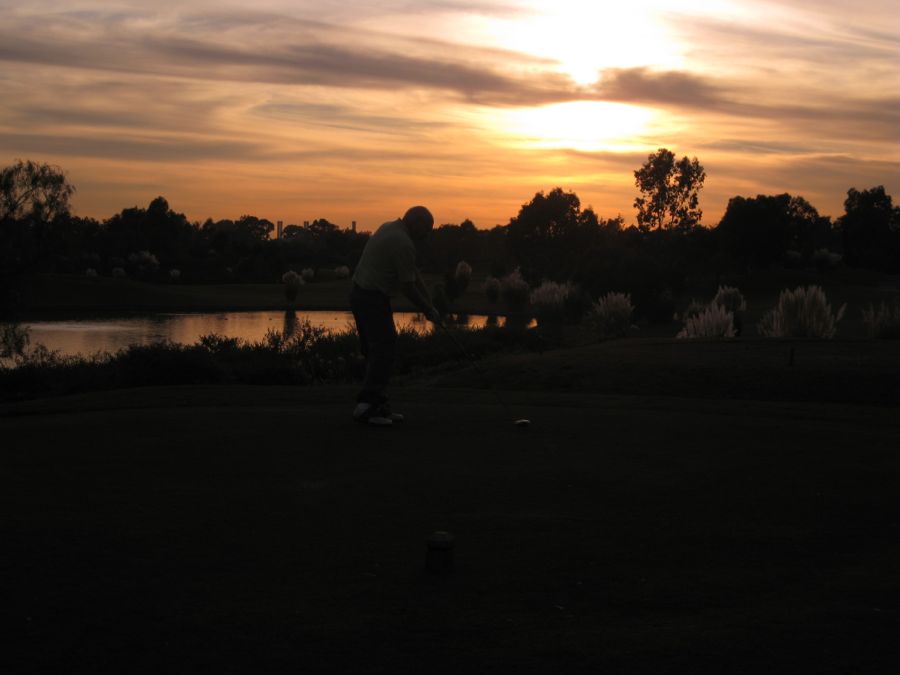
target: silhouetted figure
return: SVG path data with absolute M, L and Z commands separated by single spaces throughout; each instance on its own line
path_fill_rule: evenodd
M 434 221 L 432 214 L 424 206 L 416 206 L 409 209 L 401 219 L 385 223 L 371 236 L 364 249 L 354 274 L 350 302 L 360 339 L 362 353 L 366 360 L 366 370 L 363 388 L 358 394 L 353 416 L 358 422 L 382 426 L 387 426 L 403 420 L 403 416 L 390 410 L 386 390 L 392 370 L 397 336 L 390 299 L 399 290 L 432 322 L 440 323 L 440 315 L 433 305 L 423 281 L 416 267 L 416 252 L 415 243 L 426 239 L 432 230 Z

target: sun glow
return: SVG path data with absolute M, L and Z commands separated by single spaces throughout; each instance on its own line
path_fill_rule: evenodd
M 643 145 L 636 144 L 635 139 L 652 121 L 654 114 L 651 110 L 635 106 L 615 103 L 591 101 L 575 101 L 536 107 L 503 111 L 495 126 L 517 145 L 535 148 L 564 148 L 585 151 L 628 151 L 636 149 L 643 149 Z
M 590 2 L 583 0 L 531 0 L 525 3 L 527 14 L 509 19 L 492 21 L 488 28 L 496 43 L 506 48 L 545 58 L 557 62 L 559 70 L 579 84 L 594 83 L 602 69 L 646 66 L 673 69 L 683 66 L 682 50 L 666 29 L 662 16 L 667 3 L 662 0 L 630 0 L 626 3 Z

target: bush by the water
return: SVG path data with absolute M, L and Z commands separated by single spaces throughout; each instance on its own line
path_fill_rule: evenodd
M 290 303 L 295 302 L 299 289 L 305 282 L 302 276 L 293 270 L 289 270 L 283 274 L 282 279 L 284 286 L 285 299 Z
M 455 269 L 454 278 L 458 292 L 461 294 L 467 289 L 472 275 L 472 267 L 466 261 L 460 261 Z
M 610 292 L 599 299 L 593 306 L 589 314 L 589 323 L 596 328 L 601 338 L 618 337 L 625 335 L 632 325 L 634 309 L 629 294 Z
M 565 316 L 567 299 L 578 290 L 569 283 L 563 284 L 545 280 L 541 285 L 530 292 L 529 299 L 536 317 L 541 324 L 561 324 Z
M 18 354 L 9 368 L 0 363 L 0 399 L 18 399 L 67 394 L 81 391 L 157 385 L 212 384 L 259 384 L 300 385 L 316 383 L 345 383 L 360 379 L 364 372 L 364 363 L 359 353 L 358 337 L 355 331 L 330 332 L 302 320 L 293 323 L 290 334 L 271 331 L 260 341 L 247 341 L 215 335 L 203 336 L 196 344 L 183 345 L 166 342 L 126 348 L 114 354 L 101 353 L 88 357 L 66 357 L 50 351 L 41 345 L 28 349 L 27 333 L 19 328 L 3 328 L 3 350 Z M 402 375 L 451 363 L 467 363 L 456 347 L 442 332 L 425 334 L 407 328 L 399 332 L 394 372 Z M 493 326 L 477 330 L 459 330 L 455 334 L 470 355 L 479 356 L 503 350 L 516 349 L 540 350 L 546 347 L 532 331 L 512 331 Z
M 697 315 L 686 317 L 684 327 L 675 337 L 679 339 L 722 338 L 733 338 L 736 334 L 734 323 L 734 314 L 721 305 L 714 302 L 708 305 Z
M 5 359 L 15 362 L 22 358 L 30 342 L 30 335 L 27 329 L 16 323 L 5 323 L 0 325 L 0 359 Z M 0 360 L 0 369 L 4 365 Z
M 492 276 L 488 276 L 483 283 L 482 289 L 490 303 L 495 303 L 499 300 L 501 288 L 500 280 Z
M 831 270 L 837 268 L 840 264 L 842 260 L 842 256 L 839 254 L 831 252 L 828 248 L 821 248 L 814 251 L 812 256 L 812 260 L 817 269 L 821 271 Z
M 863 321 L 868 335 L 873 338 L 892 339 L 900 339 L 900 302 L 895 302 L 892 306 L 882 302 L 876 307 L 871 304 L 862 310 Z
M 837 324 L 843 317 L 847 305 L 842 305 L 835 314 L 821 287 L 809 286 L 790 290 L 786 289 L 781 292 L 775 307 L 764 315 L 758 325 L 759 332 L 763 337 L 828 339 L 835 335 Z
M 516 312 L 521 312 L 525 310 L 528 304 L 530 292 L 530 287 L 521 274 L 520 270 L 516 269 L 511 273 L 507 275 L 500 280 L 500 293 L 503 300 L 511 311 Z

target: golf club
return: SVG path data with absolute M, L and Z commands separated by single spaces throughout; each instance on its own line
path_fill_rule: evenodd
M 464 346 L 448 328 L 442 321 L 437 324 L 454 343 L 459 350 L 468 360 L 476 371 L 487 383 L 489 388 L 493 393 L 507 414 L 512 417 L 512 413 L 506 401 L 501 397 L 499 392 L 495 389 L 492 382 L 485 371 L 481 367 L 476 359 L 466 350 Z M 520 428 L 526 428 L 531 425 L 531 420 L 522 418 L 514 420 L 513 424 Z

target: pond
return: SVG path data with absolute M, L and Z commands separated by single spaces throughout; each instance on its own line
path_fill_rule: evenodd
M 284 331 L 291 318 L 283 311 L 258 311 L 254 312 L 189 313 L 166 313 L 126 317 L 31 321 L 23 323 L 30 331 L 32 346 L 39 343 L 64 355 L 89 355 L 99 351 L 114 352 L 132 345 L 144 345 L 162 341 L 184 344 L 194 344 L 202 335 L 215 334 L 252 341 L 260 340 L 270 331 Z M 309 320 L 312 324 L 330 331 L 341 331 L 354 328 L 352 313 L 344 311 L 296 311 L 296 321 Z M 397 312 L 394 316 L 397 328 L 411 328 L 420 332 L 429 332 L 433 327 L 421 314 Z M 505 319 L 480 315 L 459 316 L 459 322 L 453 325 L 474 328 L 484 327 L 491 320 L 503 325 Z

